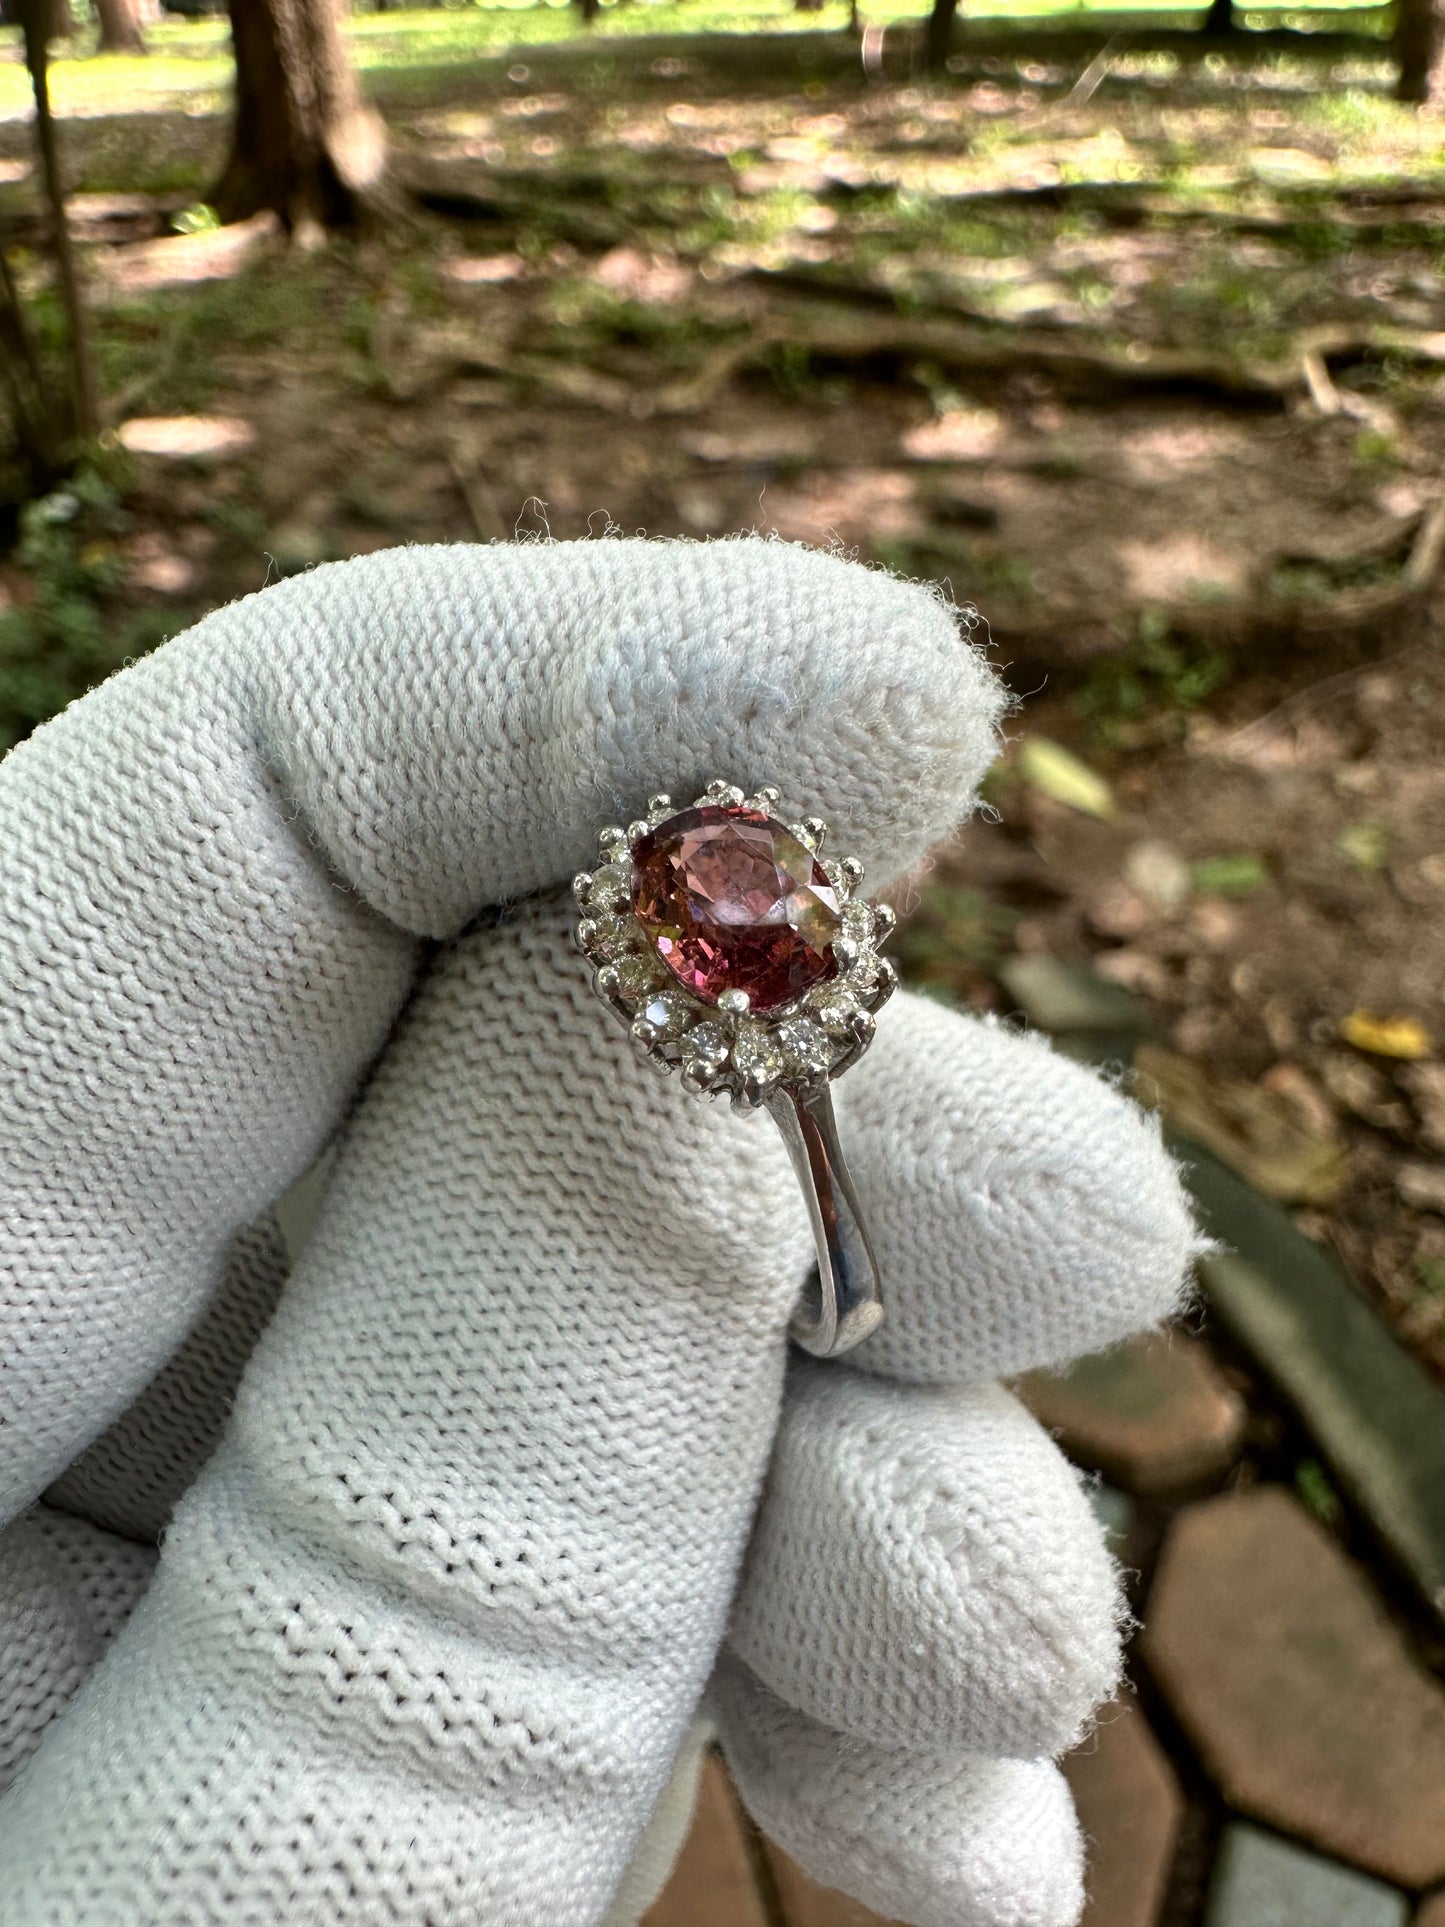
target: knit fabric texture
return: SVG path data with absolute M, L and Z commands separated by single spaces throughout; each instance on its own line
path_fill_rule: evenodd
M 1080 1906 L 1079 1839 L 1051 1756 L 1077 1734 L 1116 1669 L 1116 1581 L 1072 1472 L 992 1377 L 1104 1343 L 1165 1314 L 1178 1299 L 1194 1236 L 1158 1135 L 1117 1092 L 1022 1037 L 900 995 L 837 1102 L 891 1295 L 886 1325 L 847 1363 L 789 1366 L 785 1327 L 812 1258 L 806 1212 L 777 1133 L 653 1077 L 589 989 L 560 882 L 657 789 L 687 798 L 712 776 L 779 785 L 792 812 L 824 815 L 882 883 L 965 814 L 995 744 L 1001 693 L 945 606 L 925 590 L 785 544 L 608 542 L 404 550 L 315 571 L 219 613 L 74 705 L 0 765 L 0 1343 L 0 1783 L 0 1927 L 371 1927 L 593 1927 L 643 1906 L 679 1830 L 665 1790 L 705 1697 L 752 1810 L 815 1874 L 923 1927 L 1067 1927 Z M 316 1228 L 291 1271 L 271 1207 L 332 1142 Z

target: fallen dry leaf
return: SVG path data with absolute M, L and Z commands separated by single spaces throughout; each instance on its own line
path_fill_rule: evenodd
M 1356 1009 L 1341 1022 L 1339 1036 L 1356 1048 L 1377 1055 L 1406 1060 L 1417 1060 L 1429 1057 L 1433 1050 L 1433 1042 L 1429 1032 L 1416 1020 L 1402 1015 L 1382 1015 Z
M 1018 765 L 1025 779 L 1031 786 L 1059 803 L 1085 814 L 1107 820 L 1115 814 L 1112 791 L 1105 779 L 1067 749 L 1045 737 L 1032 735 L 1024 738 L 1018 751 Z
M 1193 1060 L 1156 1045 L 1144 1044 L 1136 1052 L 1137 1093 L 1142 1102 L 1160 1110 L 1170 1125 L 1216 1153 L 1266 1195 L 1286 1203 L 1324 1203 L 1336 1196 L 1346 1183 L 1347 1169 L 1345 1146 L 1336 1130 L 1312 1130 L 1302 1121 L 1294 1092 L 1288 1097 L 1253 1084 L 1215 1076 Z

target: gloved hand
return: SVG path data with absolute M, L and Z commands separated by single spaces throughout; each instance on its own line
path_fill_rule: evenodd
M 640 1064 L 572 949 L 563 880 L 654 790 L 688 797 L 713 775 L 782 788 L 785 809 L 822 815 L 882 884 L 961 818 L 993 750 L 1001 693 L 939 599 L 832 557 L 755 539 L 707 546 L 610 541 L 401 550 L 315 571 L 220 612 L 72 706 L 0 767 L 1 1520 L 0 1765 L 19 1773 L 0 1810 L 2 1927 L 371 1927 L 589 1927 L 646 1899 L 626 1876 L 706 1688 L 741 1792 L 762 1825 L 820 1879 L 924 1927 L 1065 1927 L 1080 1906 L 1080 1841 L 1054 1765 L 1116 1678 L 1117 1582 L 1075 1475 L 996 1378 L 1111 1342 L 1175 1305 L 1191 1250 L 1191 1223 L 1156 1133 L 1119 1093 L 1031 1039 L 901 994 L 835 1101 L 889 1297 L 884 1327 L 844 1362 L 790 1360 L 784 1330 L 812 1257 L 803 1200 L 772 1122 L 712 1107 Z M 340 1132 L 313 1237 L 290 1276 L 271 1207 Z

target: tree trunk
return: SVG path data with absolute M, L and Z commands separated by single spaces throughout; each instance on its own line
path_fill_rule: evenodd
M 97 420 L 87 327 L 78 271 L 68 227 L 55 126 L 49 100 L 47 46 L 50 8 L 45 0 L 22 0 L 21 13 L 25 57 L 36 108 L 36 139 L 40 154 L 42 185 L 51 222 L 51 238 L 67 328 L 73 401 L 73 427 L 77 437 L 88 438 L 95 434 Z
M 950 51 L 953 27 L 959 0 L 933 0 L 926 33 L 926 67 L 930 73 L 941 72 L 945 66 Z
M 1233 32 L 1237 25 L 1234 9 L 1234 0 L 1211 0 L 1202 27 L 1202 31 L 1209 34 L 1227 34 Z
M 1396 95 L 1402 101 L 1437 106 L 1445 104 L 1445 0 L 1397 0 L 1395 44 L 1399 65 Z
M 600 11 L 600 0 L 578 0 L 579 13 L 584 24 L 591 25 L 596 19 Z
M 48 43 L 54 40 L 69 37 L 75 30 L 75 20 L 68 0 L 40 0 L 39 17 L 42 25 L 44 42 Z M 25 10 L 23 6 L 19 11 L 23 14 Z
M 0 380 L 3 384 L 17 447 L 26 467 L 30 489 L 36 496 L 46 493 L 63 472 L 63 448 L 65 436 L 60 409 L 56 407 L 25 315 L 23 304 L 5 250 L 0 245 Z
M 795 0 L 795 10 L 803 12 L 816 12 L 822 10 L 825 0 Z
M 363 103 L 341 30 L 342 0 L 229 0 L 236 76 L 230 157 L 210 198 L 224 222 L 240 220 L 264 211 L 276 212 L 289 231 L 354 226 L 375 203 L 385 170 L 385 138 L 380 119 Z
M 131 0 L 95 0 L 100 29 L 99 50 L 103 52 L 139 55 L 147 52 L 137 12 Z

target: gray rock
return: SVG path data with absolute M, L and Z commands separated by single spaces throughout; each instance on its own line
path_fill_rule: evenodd
M 1408 1901 L 1397 1889 L 1314 1854 L 1252 1826 L 1237 1822 L 1226 1827 L 1207 1903 L 1204 1927 L 1407 1927 Z
M 1289 1217 L 1207 1152 L 1182 1140 L 1174 1141 L 1205 1230 L 1227 1249 L 1200 1262 L 1200 1277 L 1212 1309 L 1256 1359 L 1296 1410 L 1343 1490 L 1368 1519 L 1437 1618 L 1445 1624 L 1445 1394 L 1360 1296 L 1342 1270 L 1296 1229 Z
M 1418 1662 L 1362 1571 L 1284 1487 L 1263 1484 L 1184 1509 L 1169 1527 L 1149 1594 L 1139 1652 L 1230 1809 L 1308 1843 L 1317 1851 L 1401 1887 L 1426 1889 L 1445 1876 L 1445 1692 Z
M 1156 1927 L 1174 1853 L 1184 1804 L 1174 1771 L 1136 1702 L 1129 1698 L 1100 1708 L 1096 1729 L 1060 1764 L 1071 1791 L 1087 1848 L 1087 1905 L 1079 1927 Z
M 1035 1027 L 1052 1032 L 1110 1032 L 1138 1038 L 1150 1028 L 1145 1010 L 1127 991 L 1085 969 L 1043 954 L 1019 954 L 1000 964 L 997 974 L 1005 989 Z
M 1217 1481 L 1236 1457 L 1246 1418 L 1243 1402 L 1217 1368 L 1207 1347 L 1180 1330 L 1149 1333 L 1057 1369 L 1026 1373 L 1015 1386 L 1020 1398 L 1075 1462 L 1096 1471 L 1131 1492 L 1146 1495 L 1180 1494 Z

